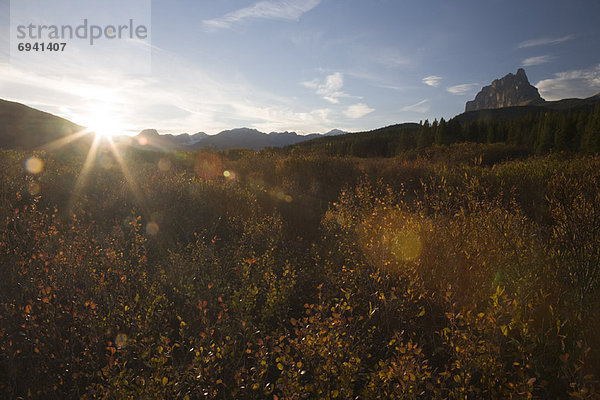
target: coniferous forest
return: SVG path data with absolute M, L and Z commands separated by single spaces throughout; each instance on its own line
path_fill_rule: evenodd
M 0 398 L 261 399 L 501 399 L 597 399 L 600 392 L 600 161 L 600 108 L 531 114 L 511 119 L 442 120 L 316 140 L 282 149 L 158 153 L 101 144 L 93 155 L 67 150 L 50 152 L 0 151 Z
M 427 120 L 418 124 L 402 124 L 379 129 L 374 131 L 319 139 L 306 142 L 297 147 L 328 155 L 351 155 L 359 157 L 392 157 L 398 154 L 413 150 L 423 150 L 433 145 L 446 145 L 463 142 L 484 143 L 502 143 L 519 147 L 538 154 L 565 151 L 588 153 L 600 153 L 600 139 L 597 133 L 600 129 L 600 104 L 593 106 L 576 107 L 562 110 L 545 110 L 534 107 L 518 107 L 506 109 L 488 110 L 462 114 L 448 121 L 441 119 L 432 123 Z

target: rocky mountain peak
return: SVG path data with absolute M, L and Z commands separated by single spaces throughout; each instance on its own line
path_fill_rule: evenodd
M 540 95 L 537 88 L 530 84 L 524 69 L 519 68 L 516 74 L 509 73 L 509 74 L 500 79 L 494 80 L 490 86 L 485 86 L 477 95 L 474 100 L 466 103 L 466 111 L 474 111 L 484 109 L 492 109 L 533 104 L 539 104 L 545 101 Z
M 159 132 L 155 129 L 143 129 L 138 135 L 138 136 L 149 137 L 157 137 L 159 136 Z

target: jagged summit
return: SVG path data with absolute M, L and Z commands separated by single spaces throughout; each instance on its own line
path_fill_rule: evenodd
M 150 137 L 157 137 L 159 136 L 159 132 L 155 129 L 143 129 L 139 134 L 139 136 Z
M 544 99 L 540 95 L 537 88 L 530 84 L 524 69 L 519 68 L 516 74 L 509 73 L 509 74 L 500 79 L 494 80 L 490 86 L 485 86 L 477 95 L 474 100 L 466 103 L 466 111 L 474 111 L 484 109 L 494 109 L 499 108 L 543 103 Z
M 515 76 L 519 79 L 523 79 L 528 83 L 529 83 L 528 80 L 525 70 L 523 68 L 519 68 Z M 507 74 L 510 75 L 512 74 Z

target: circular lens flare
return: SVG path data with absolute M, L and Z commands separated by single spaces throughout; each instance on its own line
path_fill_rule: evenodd
M 42 172 L 44 167 L 44 162 L 40 159 L 34 156 L 27 159 L 24 164 L 25 169 L 28 173 L 33 174 L 38 174 Z

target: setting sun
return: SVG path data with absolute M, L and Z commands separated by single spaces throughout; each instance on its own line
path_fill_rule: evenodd
M 125 133 L 124 125 L 112 111 L 108 108 L 103 107 L 95 109 L 88 117 L 83 119 L 83 125 L 87 127 L 88 131 L 94 133 L 100 137 L 108 138 L 121 135 Z

